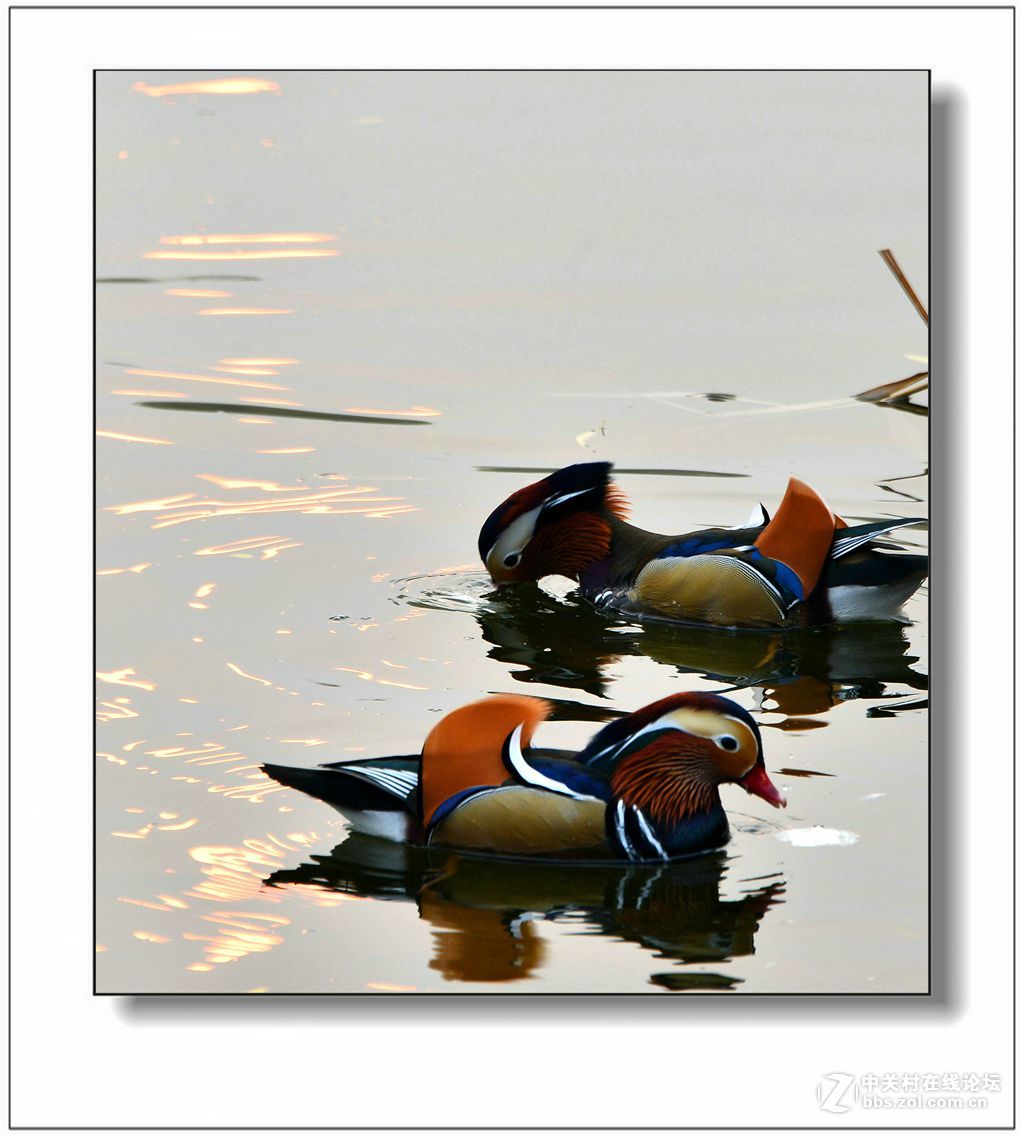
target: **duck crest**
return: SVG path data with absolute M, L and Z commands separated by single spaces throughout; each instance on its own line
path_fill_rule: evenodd
M 484 563 L 501 535 L 522 518 L 534 514 L 533 532 L 551 526 L 556 521 L 565 523 L 568 518 L 599 517 L 625 518 L 629 512 L 628 500 L 619 488 L 610 483 L 612 464 L 607 462 L 591 462 L 572 465 L 556 471 L 544 478 L 513 493 L 492 512 L 480 530 L 477 548 Z M 577 529 L 571 539 L 577 539 L 586 531 Z M 589 525 L 591 532 L 597 526 Z
M 518 726 L 522 726 L 523 745 L 527 746 L 535 728 L 550 715 L 550 706 L 543 700 L 513 695 L 504 695 L 481 700 L 462 707 L 446 715 L 431 731 L 423 745 L 420 785 L 420 807 L 423 826 L 430 827 L 440 806 L 469 789 L 503 784 L 509 777 L 503 754 L 504 741 Z
M 684 709 L 718 714 L 733 718 L 744 723 L 758 736 L 757 724 L 751 715 L 737 704 L 722 696 L 707 692 L 684 692 L 668 696 L 651 704 L 642 709 L 608 724 L 598 732 L 577 756 L 577 760 L 610 776 L 618 764 L 632 748 L 629 743 L 640 734 L 640 732 L 674 710 Z
M 624 493 L 610 481 L 613 465 L 609 462 L 589 462 L 575 464 L 556 471 L 527 489 L 539 490 L 546 499 L 546 508 L 551 511 L 574 502 L 573 511 L 582 508 L 594 511 L 605 510 L 622 520 L 629 514 L 629 503 Z

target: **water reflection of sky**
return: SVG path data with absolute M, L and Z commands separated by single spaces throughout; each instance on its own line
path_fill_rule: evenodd
M 651 136 L 636 121 L 679 95 L 659 77 L 502 79 L 482 108 L 472 77 L 301 74 L 230 79 L 101 75 L 98 132 L 98 976 L 101 990 L 259 991 L 912 989 L 924 983 L 926 782 L 924 592 L 910 604 L 911 625 L 804 635 L 716 635 L 607 621 L 557 587 L 494 599 L 473 559 L 477 527 L 496 502 L 543 469 L 595 457 L 617 461 L 638 522 L 661 532 L 744 520 L 756 499 L 773 505 L 792 470 L 813 481 L 843 516 L 924 515 L 926 422 L 853 400 L 852 394 L 900 378 L 928 344 L 921 323 L 876 258 L 878 217 L 914 281 L 926 280 L 925 188 L 925 104 L 919 76 L 826 77 L 828 111 L 768 76 L 749 92 L 706 76 L 676 77 L 720 139 L 686 116 L 658 116 Z M 337 814 L 266 779 L 261 761 L 307 764 L 416 749 L 438 715 L 485 691 L 529 691 L 556 704 L 545 742 L 578 746 L 607 718 L 677 689 L 731 690 L 763 723 L 768 766 L 791 797 L 786 829 L 856 835 L 856 842 L 775 839 L 780 821 L 741 794 L 726 798 L 735 834 L 726 854 L 680 872 L 519 875 L 492 864 L 435 862 L 348 838 Z M 791 127 L 767 163 L 740 110 L 748 97 Z M 865 83 L 895 110 L 866 133 L 859 112 Z M 748 161 L 759 167 L 757 200 L 744 189 Z M 737 216 L 759 240 L 736 242 Z M 856 169 L 856 194 L 837 187 Z

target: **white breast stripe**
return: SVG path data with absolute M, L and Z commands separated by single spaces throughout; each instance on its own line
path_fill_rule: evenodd
M 634 813 L 643 832 L 645 837 L 661 858 L 667 860 L 668 856 L 665 850 L 654 834 L 643 813 L 636 806 L 632 806 Z
M 521 744 L 522 725 L 518 725 L 507 739 L 507 750 L 510 763 L 516 775 L 526 784 L 548 790 L 578 800 L 598 800 L 591 795 L 577 793 L 564 784 L 546 776 L 531 766 L 522 753 Z
M 616 802 L 615 815 L 615 828 L 623 848 L 629 859 L 634 861 L 639 859 L 633 846 L 625 830 L 625 810 L 624 803 L 621 799 Z

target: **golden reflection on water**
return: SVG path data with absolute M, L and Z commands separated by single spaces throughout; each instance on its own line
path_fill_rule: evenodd
M 335 249 L 262 249 L 260 250 L 239 250 L 223 251 L 201 250 L 189 251 L 167 250 L 153 250 L 142 255 L 144 259 L 167 260 L 216 261 L 233 261 L 279 259 L 303 259 L 335 257 L 341 254 Z
M 125 434 L 106 430 L 96 429 L 96 436 L 110 439 L 156 445 L 170 445 L 174 444 L 170 440 Z
M 297 401 L 269 398 L 265 396 L 240 396 L 239 402 L 247 402 L 256 403 L 262 407 L 269 406 L 296 407 L 303 407 L 302 403 Z
M 228 291 L 209 289 L 170 288 L 165 290 L 165 294 L 169 296 L 195 298 L 229 298 L 234 294 Z
M 149 691 L 157 689 L 156 684 L 138 677 L 133 678 L 129 676 L 137 676 L 134 668 L 127 667 L 119 670 L 108 672 L 96 672 L 96 677 L 102 681 L 112 684 L 134 687 Z
M 407 683 L 396 682 L 376 676 L 370 672 L 356 668 L 341 666 L 335 666 L 332 670 L 354 674 L 360 679 L 385 686 L 422 691 L 426 691 L 431 688 Z M 378 627 L 376 623 L 364 627 Z
M 153 565 L 149 562 L 144 562 L 125 568 L 115 568 L 99 570 L 96 573 L 97 576 L 115 575 L 119 574 L 128 573 L 139 574 Z
M 377 495 L 379 491 L 374 487 L 362 485 L 313 491 L 301 486 L 285 486 L 277 483 L 218 478 L 214 475 L 197 474 L 198 478 L 211 481 L 223 488 L 237 489 L 258 487 L 271 496 L 264 498 L 230 501 L 199 497 L 194 493 L 105 507 L 118 516 L 139 512 L 163 513 L 150 527 L 156 529 L 213 517 L 293 512 L 303 514 L 340 515 L 361 514 L 371 518 L 381 519 L 417 510 L 402 497 Z M 285 539 L 276 537 L 247 538 L 252 542 L 275 542 Z M 213 549 L 206 549 L 195 553 L 201 555 L 215 554 Z M 222 552 L 230 546 L 220 546 L 217 551 Z
M 437 417 L 441 415 L 441 411 L 433 408 L 422 406 L 414 406 L 408 409 L 400 410 L 360 407 L 348 407 L 344 409 L 348 413 L 357 413 L 383 415 L 417 417 Z
M 249 381 L 189 373 L 172 372 L 139 368 L 125 368 L 124 373 L 128 375 L 136 375 L 149 377 L 168 378 L 180 381 L 194 382 L 277 391 L 287 391 L 291 388 L 271 383 Z
M 124 896 L 118 896 L 118 902 L 164 912 L 172 911 L 175 907 L 165 902 L 154 903 L 147 901 Z M 179 906 L 187 906 L 183 904 Z
M 184 393 L 153 390 L 127 389 L 113 389 L 109 393 L 120 396 L 145 397 L 170 398 L 176 398 L 183 399 L 187 397 Z
M 231 78 L 229 79 L 203 80 L 159 86 L 152 86 L 141 81 L 132 85 L 132 89 L 148 96 L 158 98 L 177 95 L 237 95 L 280 91 L 279 85 L 271 80 L 255 78 Z
M 273 481 L 266 481 L 236 478 L 229 478 L 211 474 L 196 474 L 198 478 L 208 481 L 223 489 L 258 489 L 268 492 L 290 492 L 299 487 L 287 487 Z
M 231 357 L 219 359 L 219 364 L 233 366 L 277 366 L 294 365 L 298 363 L 297 359 L 285 357 L 268 357 L 246 358 Z
M 238 366 L 217 366 L 212 369 L 224 373 L 237 375 L 260 376 L 273 376 L 279 373 L 276 369 L 270 368 L 242 367 Z
M 287 244 L 291 243 L 302 244 L 307 243 L 311 244 L 331 242 L 337 238 L 333 235 L 321 233 L 301 233 L 216 234 L 195 234 L 160 237 L 160 244 L 192 246 L 249 243 Z
M 242 677 L 246 678 L 266 686 L 273 686 L 274 684 L 269 680 L 247 673 L 234 663 L 229 662 L 225 665 L 235 673 Z
M 528 976 L 545 962 L 546 947 L 531 921 L 524 921 L 511 933 L 507 912 L 500 910 L 477 909 L 454 905 L 440 896 L 425 891 L 420 901 L 420 917 L 431 926 L 434 954 L 428 965 L 449 981 L 493 983 L 519 980 Z
M 194 551 L 195 556 L 205 556 L 226 555 L 237 558 L 253 559 L 253 552 L 259 551 L 261 560 L 271 559 L 283 551 L 301 546 L 301 542 L 289 541 L 288 538 L 272 536 L 248 538 L 218 546 L 212 546 Z
M 293 314 L 295 309 L 287 308 L 272 308 L 238 307 L 226 308 L 214 308 L 202 309 L 197 314 L 201 316 L 239 316 L 262 315 Z
M 183 963 L 187 969 L 196 973 L 210 972 L 219 966 L 273 950 L 285 941 L 284 931 L 293 922 L 289 917 L 253 909 L 253 903 L 280 904 L 283 893 L 265 888 L 263 881 L 268 872 L 281 868 L 288 856 L 317 846 L 322 840 L 318 832 L 289 831 L 280 836 L 271 832 L 244 840 L 240 845 L 200 845 L 186 849 L 190 862 L 199 868 L 200 878 L 177 895 L 164 890 L 147 895 L 121 895 L 118 902 L 156 913 L 175 915 L 212 925 L 208 931 L 195 922 L 173 937 L 198 946 L 201 957 Z M 288 791 L 267 777 L 259 766 L 240 751 L 228 750 L 223 743 L 209 741 L 191 745 L 149 743 L 145 756 L 200 772 L 214 766 L 218 780 L 207 780 L 202 776 L 174 775 L 173 780 L 196 786 L 201 791 L 259 804 L 270 795 Z M 164 808 L 139 828 L 111 831 L 110 837 L 137 841 L 170 839 L 199 825 L 199 816 Z M 333 907 L 353 900 L 312 883 L 291 888 L 294 894 L 317 906 Z M 131 931 L 132 938 L 153 946 L 172 942 L 165 926 L 144 926 Z M 102 674 L 105 679 L 121 684 L 136 685 L 131 667 Z M 115 716 L 125 716 L 130 698 L 119 698 L 106 704 Z M 295 737 L 282 742 L 312 747 L 326 744 L 325 738 Z M 237 673 L 268 686 L 271 680 L 250 676 L 234 663 L 228 665 Z M 147 745 L 145 738 L 138 738 L 121 746 L 125 752 Z M 127 768 L 127 760 L 102 751 L 98 756 Z M 212 582 L 197 586 L 196 595 L 208 596 L 216 589 Z M 159 771 L 147 765 L 135 765 L 134 772 L 153 775 Z M 137 815 L 148 810 L 131 804 L 124 811 Z M 249 729 L 248 722 L 228 728 L 231 732 Z M 224 904 L 242 904 L 242 910 L 226 909 Z M 204 903 L 216 905 L 214 910 L 203 910 Z

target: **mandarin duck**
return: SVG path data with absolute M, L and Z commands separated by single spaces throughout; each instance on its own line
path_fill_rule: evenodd
M 628 505 L 621 491 L 610 482 L 612 463 L 594 462 L 568 466 L 512 494 L 489 515 L 479 534 L 478 551 L 492 579 L 499 587 L 558 574 L 576 581 L 589 601 L 627 614 L 727 626 L 785 626 L 800 622 L 823 623 L 895 618 L 927 574 L 927 556 L 885 553 L 872 543 L 881 535 L 921 521 L 913 518 L 892 518 L 849 527 L 810 487 L 793 477 L 773 519 L 762 506 L 749 525 L 738 528 L 712 528 L 674 536 L 653 534 L 627 523 Z
M 786 802 L 766 773 L 759 729 L 749 713 L 730 700 L 714 694 L 680 692 L 605 725 L 580 752 L 536 750 L 528 746 L 535 729 L 548 715 L 549 707 L 542 700 L 508 695 L 495 696 L 464 706 L 443 718 L 427 736 L 421 755 L 358 760 L 305 769 L 263 764 L 272 779 L 326 802 L 345 816 L 355 831 L 403 842 L 493 855 L 658 862 L 692 855 L 724 846 L 730 830 L 719 796 L 719 785 L 732 782 L 778 808 Z

